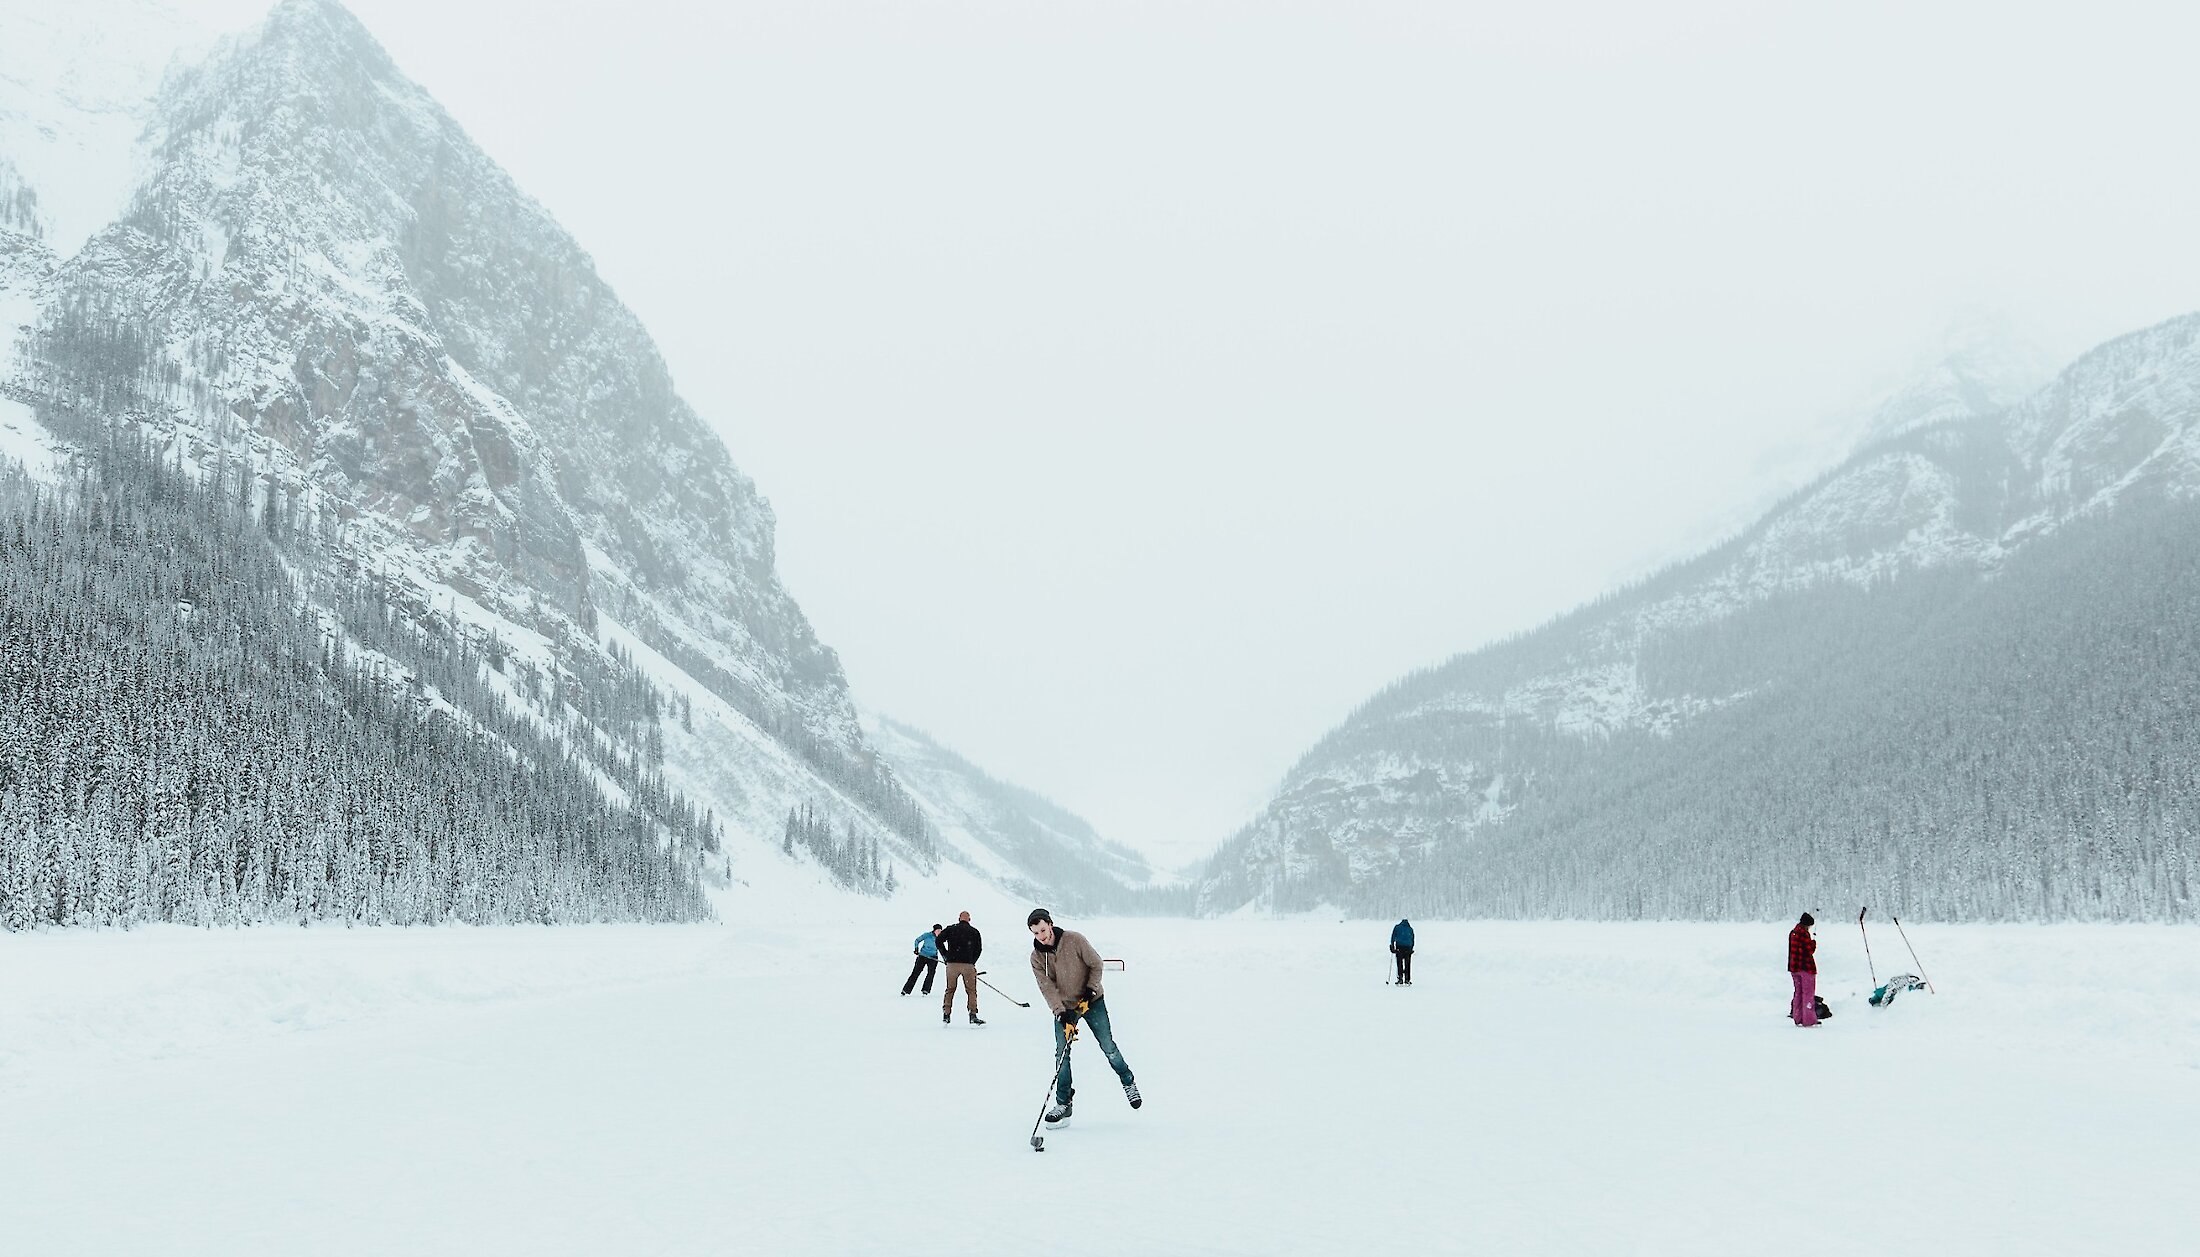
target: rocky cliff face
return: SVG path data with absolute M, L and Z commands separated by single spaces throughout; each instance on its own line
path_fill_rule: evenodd
M 2137 820 L 2085 820 L 2083 809 L 2045 803 L 2008 815 L 2007 797 L 2160 787 L 2155 754 L 2100 749 L 2019 771 L 2038 746 L 2066 745 L 2149 693 L 2184 692 L 2193 663 L 2150 646 L 2143 665 L 2083 688 L 2071 682 L 2100 651 L 2181 634 L 2157 602 L 2199 596 L 2173 554 L 2197 540 L 2188 508 L 2200 488 L 2199 315 L 2104 344 L 2013 406 L 2001 382 L 1966 377 L 1988 354 L 1950 361 L 1890 400 L 1881 437 L 1728 544 L 1530 633 L 1403 679 L 1371 700 L 1295 765 L 1274 801 L 1210 863 L 1202 889 L 1204 906 L 1352 904 L 1383 915 L 1400 902 L 1424 911 L 1605 915 L 1749 915 L 1792 911 L 1797 895 L 1936 894 L 1942 910 L 1977 915 L 2177 915 L 2191 910 L 2176 872 L 2193 853 Z M 2086 877 L 2085 843 L 2131 848 L 2109 861 L 2092 898 L 2062 892 Z M 1935 762 L 1937 774 L 1902 791 L 1891 783 Z M 2091 589 L 2078 616 L 2065 610 L 2079 584 Z M 2157 743 L 2189 741 L 2169 720 Z M 1998 815 L 1992 835 L 1965 828 Z
M 362 28 L 336 4 L 304 2 L 280 6 L 257 36 L 171 84 L 160 100 L 148 147 L 152 171 L 122 217 L 59 270 L 56 297 L 142 326 L 170 375 L 160 400 L 189 397 L 191 419 L 235 418 L 263 456 L 329 500 L 331 509 L 426 563 L 436 580 L 512 597 L 524 589 L 576 614 L 588 603 L 625 612 L 645 637 L 686 638 L 724 671 L 726 686 L 837 754 L 861 747 L 842 676 L 773 573 L 772 514 L 713 433 L 680 400 L 646 332 L 596 274 L 587 256 L 418 89 L 400 76 Z

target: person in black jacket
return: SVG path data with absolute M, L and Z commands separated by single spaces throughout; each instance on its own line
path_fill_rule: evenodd
M 976 964 L 982 953 L 982 935 L 971 923 L 970 912 L 962 911 L 956 923 L 940 932 L 939 946 L 947 976 L 943 1001 L 943 1023 L 951 1023 L 956 984 L 960 981 L 966 993 L 968 1018 L 972 1025 L 985 1025 L 978 1015 L 977 976 Z

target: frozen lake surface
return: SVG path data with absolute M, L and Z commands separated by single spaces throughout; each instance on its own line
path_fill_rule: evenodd
M 940 1023 L 938 997 L 898 996 L 915 921 L 851 911 L 804 925 L 584 929 L 143 931 L 0 937 L 0 1235 L 23 1254 L 1091 1254 L 1656 1253 L 2185 1253 L 2200 1223 L 2200 931 L 2166 927 L 1908 926 L 1938 989 L 1873 1011 L 1853 921 L 1821 923 L 1821 989 L 1837 1015 L 1812 1032 L 1786 1022 L 1785 926 L 1420 922 L 1414 987 L 1385 986 L 1387 922 L 1067 920 L 1128 968 L 1107 978 L 1115 1032 L 1147 1098 L 1133 1113 L 1090 1043 L 1079 1045 L 1077 1116 L 1035 1155 L 1026 1143 L 1052 1059 L 1046 1016 L 984 992 L 985 1028 Z M 1019 914 L 984 912 L 989 978 L 1020 998 L 1033 998 Z M 1872 937 L 1881 977 L 1911 965 L 1891 929 Z

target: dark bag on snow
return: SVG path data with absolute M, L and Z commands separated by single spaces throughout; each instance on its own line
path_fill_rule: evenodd
M 1821 1020 L 1829 1018 L 1834 1014 L 1822 997 L 1814 995 L 1813 1000 L 1816 1017 Z

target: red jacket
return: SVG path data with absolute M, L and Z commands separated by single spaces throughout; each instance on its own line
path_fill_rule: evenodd
M 1808 926 L 1798 923 L 1791 931 L 1788 941 L 1788 972 L 1817 972 L 1814 958 L 1815 939 L 1811 937 Z

